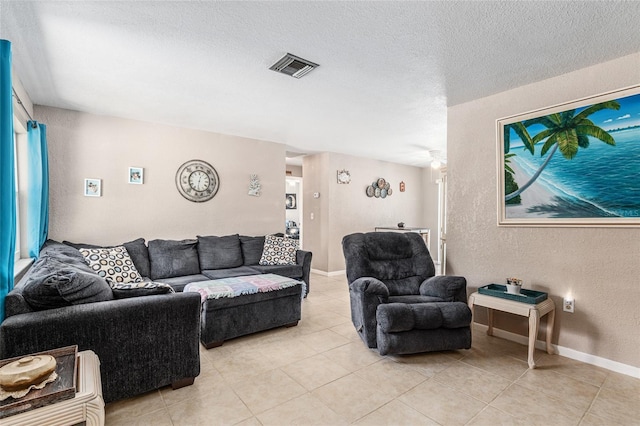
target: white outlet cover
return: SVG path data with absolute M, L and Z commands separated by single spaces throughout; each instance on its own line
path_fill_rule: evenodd
M 575 307 L 575 300 L 571 299 L 564 299 L 563 302 L 563 311 L 571 313 L 574 313 Z

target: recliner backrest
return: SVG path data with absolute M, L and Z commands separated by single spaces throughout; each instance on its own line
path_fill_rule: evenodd
M 342 242 L 346 265 L 347 278 L 350 283 L 361 277 L 374 277 L 386 284 L 391 295 L 418 294 L 420 285 L 424 280 L 435 275 L 435 266 L 423 239 L 419 234 L 411 232 L 400 233 L 392 232 L 373 232 L 371 233 L 357 233 L 345 236 Z

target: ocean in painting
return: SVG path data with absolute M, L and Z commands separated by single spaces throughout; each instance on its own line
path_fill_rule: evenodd
M 640 217 L 640 127 L 635 126 L 630 128 L 619 130 L 608 130 L 616 141 L 616 146 L 610 146 L 594 138 L 590 138 L 590 145 L 587 149 L 580 148 L 576 156 L 571 160 L 566 160 L 558 150 L 536 182 L 548 192 L 550 197 L 549 202 L 533 205 L 527 202 L 527 192 L 535 189 L 531 187 L 521 193 L 523 204 L 528 204 L 524 217 L 529 215 L 562 218 L 615 217 Z M 521 173 L 528 175 L 525 181 L 536 172 L 547 157 L 540 157 L 541 144 L 536 146 L 536 155 L 532 156 L 528 151 L 523 151 L 520 143 L 512 144 L 510 152 L 517 154 L 511 160 L 517 175 Z M 518 176 L 520 182 L 524 176 Z

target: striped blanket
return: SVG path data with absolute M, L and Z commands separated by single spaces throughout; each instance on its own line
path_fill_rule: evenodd
M 294 286 L 299 284 L 303 285 L 303 290 L 302 294 L 304 294 L 304 282 L 287 277 L 273 274 L 262 274 L 258 275 L 253 275 L 227 278 L 215 280 L 195 282 L 187 284 L 183 291 L 186 292 L 198 292 L 203 303 L 208 299 L 230 298 L 250 294 L 260 293 L 278 290 Z

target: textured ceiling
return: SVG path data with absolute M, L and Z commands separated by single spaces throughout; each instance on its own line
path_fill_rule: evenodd
M 429 150 L 446 151 L 446 107 L 640 51 L 640 2 L 535 2 L 439 1 L 417 2 L 252 2 L 130 1 L 122 2 L 0 1 L 0 37 L 12 41 L 14 68 L 34 103 L 285 143 L 288 151 L 307 153 L 329 151 L 421 166 L 429 164 Z M 321 65 L 299 81 L 267 69 L 287 51 Z

